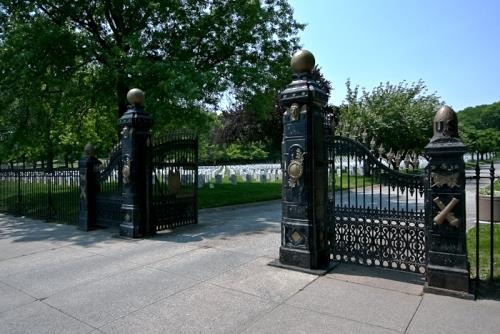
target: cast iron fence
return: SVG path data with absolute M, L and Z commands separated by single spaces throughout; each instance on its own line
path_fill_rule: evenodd
M 487 281 L 500 287 L 500 260 L 499 256 L 494 256 L 500 254 L 500 226 L 494 226 L 500 222 L 500 194 L 495 195 L 495 184 L 500 183 L 500 177 L 496 173 L 495 163 L 493 159 L 489 164 L 480 164 L 478 152 L 474 171 L 468 171 L 467 178 L 475 183 L 475 218 L 474 227 L 468 231 L 468 247 L 474 248 L 474 256 L 468 257 L 471 264 L 471 276 L 479 285 L 480 281 Z
M 0 169 L 0 212 L 57 222 L 73 224 L 78 224 L 79 206 L 80 201 L 79 176 L 78 169 L 57 169 L 50 171 L 39 169 Z

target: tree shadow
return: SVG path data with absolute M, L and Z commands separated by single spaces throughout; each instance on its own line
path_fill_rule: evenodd
M 117 227 L 100 228 L 87 232 L 78 230 L 77 226 L 52 223 L 25 217 L 17 217 L 5 214 L 0 214 L 0 242 L 5 241 L 12 243 L 47 242 L 56 245 L 73 245 L 84 246 L 121 239 L 125 242 L 138 242 L 145 239 L 152 241 L 184 243 L 197 242 L 207 239 L 227 239 L 272 233 L 280 233 L 281 207 L 279 201 L 270 203 L 259 203 L 251 205 L 212 209 L 205 209 L 200 211 L 198 224 L 182 226 L 171 230 L 162 231 L 151 237 L 135 239 L 119 237 Z

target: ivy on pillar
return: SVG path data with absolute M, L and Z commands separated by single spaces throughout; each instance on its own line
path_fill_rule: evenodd
M 291 65 L 294 72 L 292 82 L 280 95 L 280 104 L 284 108 L 282 153 L 283 187 L 281 237 L 281 245 L 279 255 L 279 261 L 275 261 L 272 265 L 314 273 L 325 273 L 330 262 L 326 229 L 327 213 L 327 151 L 325 143 L 323 108 L 326 104 L 328 97 L 313 78 L 311 73 L 315 64 L 314 54 L 306 50 L 300 50 L 293 55 Z
M 465 168 L 463 156 L 466 151 L 466 147 L 458 135 L 458 122 L 456 113 L 449 106 L 443 106 L 437 112 L 434 119 L 434 135 L 425 149 L 425 153 L 429 157 L 428 176 L 429 181 L 426 199 L 426 208 L 428 256 L 425 291 L 435 293 L 453 295 L 465 298 L 472 298 L 466 244 L 465 185 Z
M 99 160 L 95 157 L 93 148 L 91 144 L 87 144 L 84 149 L 84 156 L 79 161 L 80 189 L 80 202 L 79 225 L 79 229 L 86 231 L 90 231 L 96 227 L 96 198 L 98 190 L 98 169 L 100 164 Z
M 148 152 L 150 139 L 150 130 L 152 126 L 152 118 L 144 112 L 144 92 L 139 89 L 135 88 L 129 91 L 127 95 L 127 99 L 130 105 L 127 110 L 119 120 L 119 124 L 121 131 L 122 153 L 122 174 L 123 180 L 122 205 L 121 209 L 122 213 L 122 220 L 119 230 L 121 236 L 136 238 L 145 236 L 151 234 L 149 230 L 147 199 L 147 173 L 149 166 Z

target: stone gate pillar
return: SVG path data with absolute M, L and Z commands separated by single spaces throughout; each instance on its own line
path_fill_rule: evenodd
M 458 135 L 458 121 L 455 113 L 449 106 L 443 106 L 437 112 L 434 119 L 434 134 L 430 142 L 425 148 L 426 155 L 430 158 L 428 169 L 428 186 L 425 207 L 427 228 L 428 262 L 426 277 L 425 291 L 444 294 L 450 294 L 468 298 L 472 298 L 466 244 L 465 185 L 465 168 L 463 158 L 466 148 Z
M 283 184 L 281 242 L 279 261 L 273 264 L 299 270 L 317 273 L 325 270 L 329 264 L 329 252 L 326 229 L 327 209 L 327 189 L 328 183 L 327 166 L 327 150 L 325 145 L 323 108 L 327 102 L 328 97 L 313 78 L 311 72 L 315 64 L 314 56 L 308 50 L 300 50 L 293 55 L 291 65 L 294 72 L 292 82 L 280 95 L 280 104 L 286 110 L 283 116 L 283 131 L 282 154 Z
M 135 238 L 144 236 L 149 234 L 149 228 L 147 210 L 147 175 L 149 159 L 148 156 L 148 141 L 150 141 L 150 131 L 152 124 L 152 118 L 144 112 L 143 106 L 144 100 L 144 92 L 136 88 L 129 90 L 127 95 L 127 99 L 130 105 L 128 109 L 119 120 L 119 125 L 121 129 L 122 157 L 123 168 L 122 169 L 123 185 L 122 196 L 122 221 L 119 229 L 120 235 Z

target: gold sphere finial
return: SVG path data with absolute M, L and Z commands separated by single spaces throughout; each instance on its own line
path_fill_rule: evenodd
M 132 88 L 134 89 L 129 90 L 127 94 L 127 99 L 130 104 L 136 106 L 143 106 L 145 97 L 145 93 L 141 90 L 137 88 Z
M 291 63 L 292 70 L 296 73 L 302 73 L 311 72 L 315 65 L 315 60 L 314 55 L 309 51 L 304 49 L 300 49 L 302 50 L 299 50 L 292 56 Z

